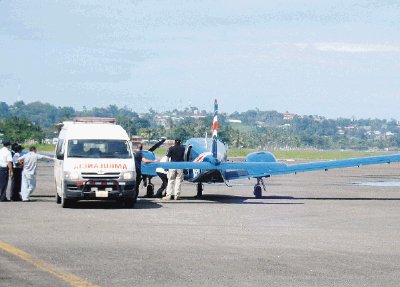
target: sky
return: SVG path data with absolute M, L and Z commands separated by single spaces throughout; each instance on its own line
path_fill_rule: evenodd
M 20 99 L 26 103 L 40 101 L 59 106 L 69 106 L 79 109 L 112 105 L 125 106 L 137 112 L 146 112 L 151 108 L 157 111 L 181 109 L 192 105 L 211 112 L 214 99 L 218 99 L 221 112 L 230 113 L 252 109 L 286 111 L 302 115 L 320 115 L 330 118 L 344 117 L 400 119 L 400 2 L 387 0 L 365 1 L 339 0 L 246 1 L 190 0 L 177 1 L 39 0 L 34 1 L 0 0 L 0 101 L 11 104 Z

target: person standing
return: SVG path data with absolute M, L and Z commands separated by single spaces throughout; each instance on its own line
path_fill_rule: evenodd
M 11 185 L 10 200 L 13 201 L 21 201 L 20 193 L 21 191 L 21 186 L 22 170 L 22 166 L 18 161 L 18 160 L 23 149 L 21 145 L 17 145 L 12 149 L 14 149 L 13 162 L 13 172 L 14 170 L 13 176 L 11 179 Z
M 141 169 L 142 162 L 146 163 L 155 162 L 155 160 L 150 160 L 143 157 L 143 145 L 140 143 L 138 143 L 135 150 L 134 151 L 134 156 L 136 172 L 136 197 L 137 195 L 138 197 L 140 184 L 142 180 L 142 176 Z
M 3 148 L 0 149 L 0 202 L 5 202 L 9 201 L 6 194 L 9 179 L 10 175 L 12 178 L 13 174 L 12 155 L 9 149 L 10 145 L 11 145 L 10 141 L 4 139 L 3 144 Z
M 18 159 L 18 163 L 23 164 L 22 178 L 21 191 L 21 195 L 22 201 L 26 202 L 31 200 L 28 199 L 35 189 L 36 185 L 36 177 L 37 161 L 42 159 L 51 160 L 55 161 L 55 158 L 50 157 L 43 155 L 37 154 L 36 146 L 31 146 L 28 153 L 22 156 Z
M 167 171 L 164 169 L 160 167 L 158 167 L 157 169 L 156 167 L 156 172 L 162 181 L 162 183 L 160 187 L 157 191 L 155 197 L 160 198 L 164 197 L 163 196 L 163 194 L 168 184 Z M 163 156 L 160 160 L 160 162 L 166 162 L 168 161 L 168 157 L 167 156 Z
M 174 194 L 174 199 L 177 200 L 179 199 L 181 191 L 181 184 L 183 180 L 183 169 L 169 169 L 167 174 L 168 182 L 166 196 L 161 199 L 166 200 L 170 200 L 173 192 Z M 171 162 L 180 162 L 184 161 L 184 157 L 185 149 L 181 144 L 181 140 L 176 138 L 174 146 L 170 147 L 167 153 L 167 156 Z

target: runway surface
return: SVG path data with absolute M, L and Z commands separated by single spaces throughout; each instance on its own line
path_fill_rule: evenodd
M 400 279 L 400 190 L 398 186 L 380 184 L 366 186 L 353 183 L 372 182 L 400 182 L 400 164 L 395 164 L 308 173 L 275 177 L 268 180 L 268 191 L 260 201 L 252 197 L 253 181 L 243 180 L 240 186 L 205 186 L 203 200 L 194 199 L 195 185 L 183 184 L 183 200 L 170 202 L 141 198 L 135 209 L 125 209 L 112 202 L 79 202 L 74 208 L 63 209 L 55 203 L 53 171 L 50 164 L 39 165 L 38 185 L 32 202 L 18 202 L 0 203 L 0 286 L 370 286 L 398 286 Z M 140 195 L 146 194 L 143 188 Z M 157 188 L 160 181 L 155 180 Z

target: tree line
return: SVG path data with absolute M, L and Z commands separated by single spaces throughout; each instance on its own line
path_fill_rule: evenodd
M 220 139 L 227 144 L 234 147 L 269 149 L 290 148 L 345 149 L 391 148 L 395 149 L 400 146 L 400 128 L 396 119 L 348 119 L 344 118 L 330 119 L 319 116 L 308 116 L 292 115 L 288 120 L 283 113 L 275 111 L 261 111 L 257 109 L 243 112 L 237 112 L 219 115 L 220 126 L 219 135 Z M 45 138 L 51 138 L 56 137 L 55 124 L 81 116 L 104 117 L 112 117 L 117 118 L 117 122 L 125 128 L 130 135 L 139 135 L 149 141 L 158 139 L 162 137 L 187 139 L 191 137 L 203 137 L 210 132 L 213 112 L 201 111 L 194 107 L 158 113 L 151 109 L 147 113 L 139 114 L 126 107 L 119 107 L 113 104 L 106 107 L 96 107 L 89 109 L 85 107 L 81 110 L 77 110 L 72 107 L 57 107 L 48 103 L 34 102 L 26 104 L 22 101 L 18 101 L 11 105 L 0 101 L 0 137 L 8 138 L 14 141 L 23 142 L 27 140 L 34 140 L 39 142 Z

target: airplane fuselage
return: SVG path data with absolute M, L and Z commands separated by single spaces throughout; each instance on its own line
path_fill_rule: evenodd
M 227 160 L 227 151 L 225 145 L 221 141 L 217 140 L 217 158 L 213 157 L 212 152 L 212 148 L 213 140 L 210 138 L 192 138 L 187 140 L 185 144 L 185 156 L 184 160 L 190 162 L 209 162 L 218 164 L 218 162 L 223 162 Z M 224 182 L 223 176 L 219 170 L 207 170 L 193 169 L 185 170 L 185 180 L 192 182 L 207 182 L 213 183 L 220 182 Z

